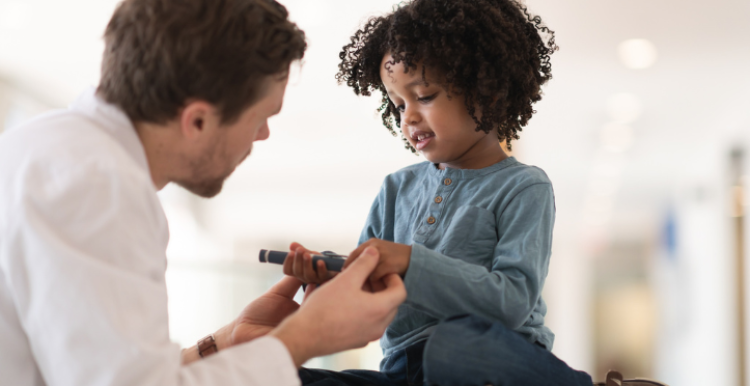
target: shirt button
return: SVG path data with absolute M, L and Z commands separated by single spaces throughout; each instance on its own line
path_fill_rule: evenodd
M 436 220 L 434 217 L 430 216 L 427 220 L 427 221 L 429 224 L 433 224 L 437 221 Z
M 443 200 L 444 199 L 440 196 L 436 196 L 434 200 L 435 203 L 440 204 Z
M 452 181 L 450 178 L 446 178 L 444 181 L 444 184 L 447 186 L 451 185 Z

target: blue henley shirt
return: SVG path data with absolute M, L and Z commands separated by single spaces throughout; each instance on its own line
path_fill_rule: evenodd
M 359 242 L 377 238 L 413 246 L 409 266 L 404 279 L 408 295 L 406 301 L 380 341 L 386 355 L 427 338 L 441 319 L 460 314 L 473 314 L 497 321 L 523 335 L 530 342 L 552 349 L 554 334 L 544 324 L 546 309 L 541 293 L 548 270 L 555 214 L 554 194 L 550 181 L 541 169 L 525 165 L 511 157 L 484 169 L 439 169 L 430 162 L 415 164 L 387 176 L 373 204 Z

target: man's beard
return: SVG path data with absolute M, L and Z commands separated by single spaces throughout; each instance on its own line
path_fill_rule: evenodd
M 175 183 L 196 195 L 205 198 L 211 198 L 217 195 L 221 192 L 225 180 L 233 173 L 237 166 L 245 160 L 249 156 L 252 151 L 252 146 L 235 166 L 225 170 L 223 174 L 218 177 L 206 177 L 212 174 L 211 169 L 212 165 L 221 164 L 229 164 L 230 162 L 226 149 L 218 140 L 207 153 L 207 155 L 196 161 L 189 162 L 191 168 L 193 172 L 190 180 L 175 181 Z
M 217 195 L 221 192 L 224 182 L 234 170 L 234 168 L 225 171 L 217 177 L 213 168 L 220 164 L 224 164 L 229 162 L 226 156 L 226 150 L 222 143 L 217 140 L 206 154 L 198 160 L 191 160 L 189 163 L 192 173 L 190 179 L 175 181 L 175 183 L 196 195 L 205 198 L 211 198 Z

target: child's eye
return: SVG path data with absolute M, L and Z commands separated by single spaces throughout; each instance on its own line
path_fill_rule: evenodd
M 403 105 L 397 105 L 396 108 L 398 111 L 403 113 L 405 110 L 405 106 Z
M 432 94 L 432 95 L 424 97 L 418 98 L 418 101 L 424 103 L 424 102 L 428 102 L 434 99 L 436 95 L 437 94 Z

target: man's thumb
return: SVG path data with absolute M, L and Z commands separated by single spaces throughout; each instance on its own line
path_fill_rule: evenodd
M 378 264 L 379 258 L 379 252 L 374 247 L 367 247 L 345 271 L 340 274 L 353 280 L 360 284 L 365 282 Z

